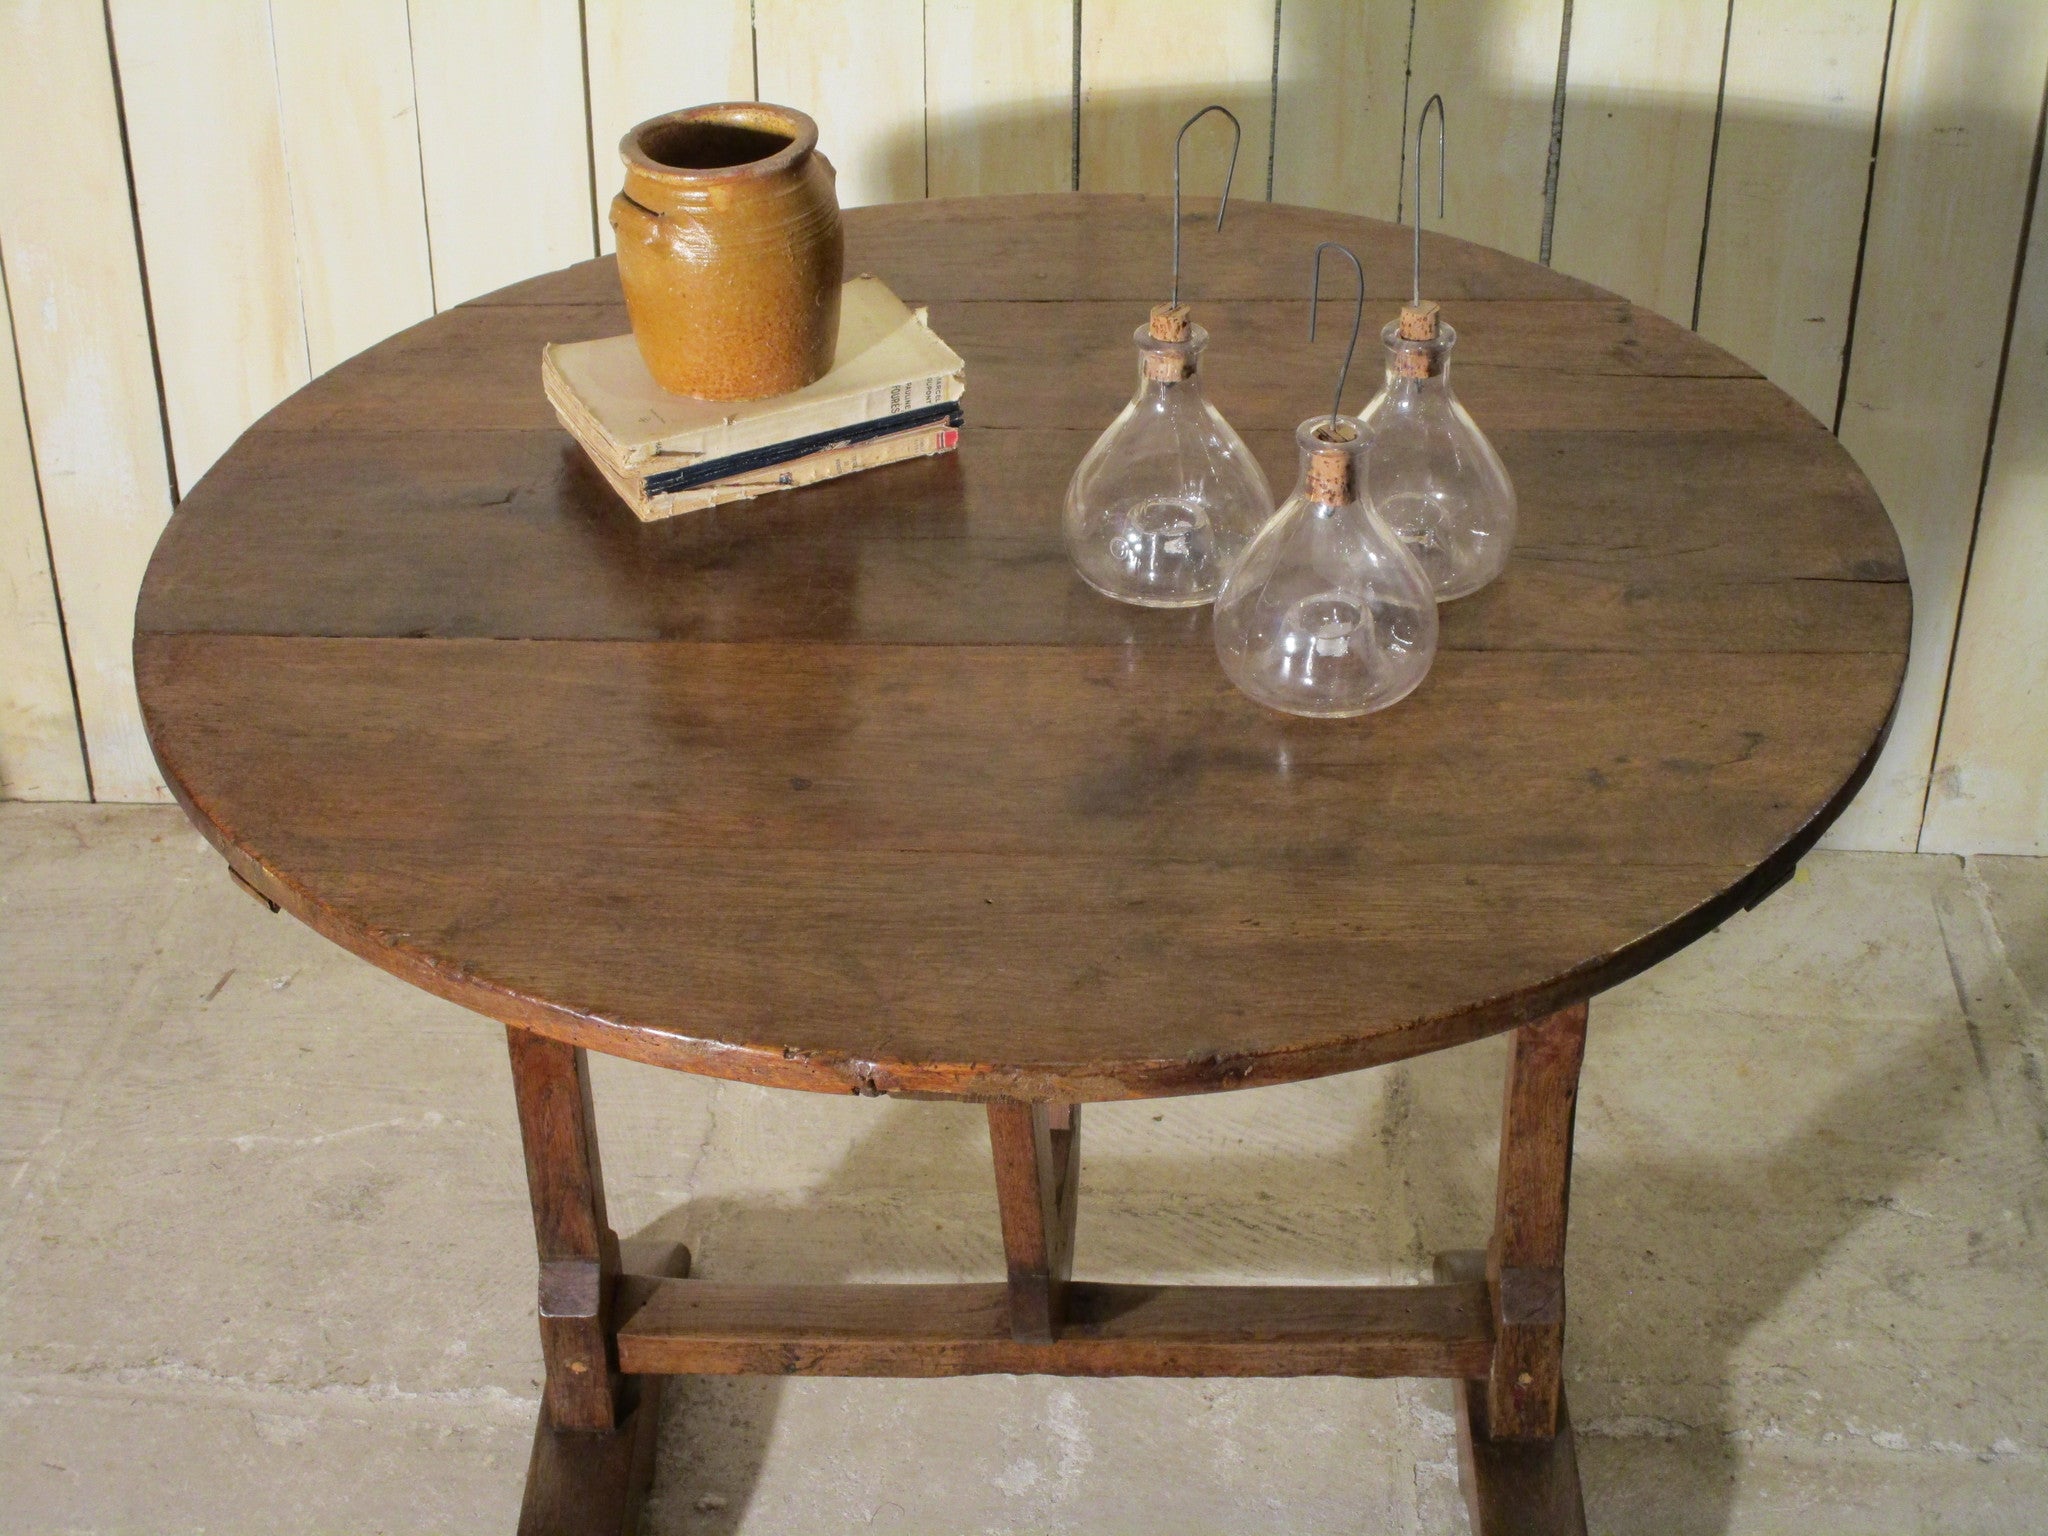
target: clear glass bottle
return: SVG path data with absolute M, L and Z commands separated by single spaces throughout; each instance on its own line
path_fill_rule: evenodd
M 1083 458 L 1067 487 L 1064 516 L 1065 541 L 1075 568 L 1089 584 L 1112 599 L 1150 607 L 1174 608 L 1204 605 L 1215 598 L 1225 572 L 1273 511 L 1272 492 L 1261 468 L 1232 428 L 1204 397 L 1199 369 L 1208 333 L 1188 321 L 1184 305 L 1161 305 L 1135 336 L 1141 372 L 1136 394 Z
M 1366 491 L 1372 503 L 1415 556 L 1439 601 L 1453 600 L 1478 590 L 1500 574 L 1512 549 L 1517 523 L 1516 493 L 1498 454 L 1456 397 L 1449 381 L 1450 354 L 1456 343 L 1456 330 L 1438 319 L 1436 304 L 1404 305 L 1402 318 L 1383 329 L 1387 382 L 1360 417 L 1370 441 Z
M 1231 570 L 1215 603 L 1214 636 L 1221 665 L 1233 684 L 1255 700 L 1287 713 L 1315 717 L 1349 717 L 1380 710 L 1402 699 L 1422 681 L 1434 658 L 1438 636 L 1437 609 L 1427 578 L 1366 496 L 1368 445 L 1359 420 L 1341 416 L 1319 416 L 1296 429 L 1301 468 L 1297 487 Z

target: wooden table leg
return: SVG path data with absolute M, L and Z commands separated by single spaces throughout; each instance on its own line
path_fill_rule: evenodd
M 991 1101 L 988 1113 L 1008 1271 L 1011 1328 L 1015 1339 L 1047 1342 L 1056 1337 L 1064 1320 L 1067 1285 L 1071 1277 L 1079 1168 L 1079 1105 L 1015 1101 Z
M 1563 1268 L 1573 1118 L 1587 1017 L 1583 1003 L 1522 1027 L 1514 1035 L 1505 1098 L 1495 1231 L 1489 1251 L 1441 1255 L 1438 1288 L 1258 1288 L 1258 1321 L 1245 1322 L 1246 1299 L 1227 1289 L 1077 1286 L 1071 1282 L 1079 1171 L 1079 1105 L 994 1100 L 987 1108 L 1008 1271 L 1004 1297 L 1009 1337 L 1034 1347 L 1015 1361 L 1002 1354 L 1003 1315 L 974 1298 L 975 1287 L 678 1287 L 621 1270 L 620 1246 L 606 1224 L 586 1062 L 581 1051 L 515 1029 L 508 1031 L 541 1259 L 541 1326 L 548 1377 L 520 1525 L 522 1536 L 567 1532 L 613 1535 L 631 1531 L 651 1472 L 660 1394 L 654 1379 L 620 1375 L 620 1334 L 631 1344 L 635 1371 L 913 1375 L 1040 1369 L 1090 1375 L 1447 1373 L 1458 1379 L 1461 1466 L 1476 1536 L 1585 1536 L 1572 1432 L 1562 1390 Z M 1203 1307 L 1202 1321 L 1176 1314 L 1162 1323 L 1181 1353 L 1263 1343 L 1257 1361 L 1190 1359 L 1144 1350 L 1147 1308 Z M 1311 1359 L 1266 1358 L 1301 1330 Z M 687 1253 L 648 1268 L 687 1274 Z M 903 1314 L 893 1293 L 916 1291 Z
M 1586 1528 L 1572 1429 L 1563 1392 L 1559 1392 L 1554 1434 L 1546 1438 L 1516 1440 L 1488 1435 L 1486 1382 L 1482 1379 L 1455 1382 L 1457 1431 L 1461 1482 L 1474 1536 L 1584 1536 Z M 1462 1250 L 1438 1255 L 1435 1278 L 1446 1284 L 1484 1279 L 1487 1255 L 1483 1250 Z
M 1562 1387 L 1562 1349 L 1565 1319 L 1564 1260 L 1575 1105 L 1588 1011 L 1582 1002 L 1515 1031 L 1504 1099 L 1495 1229 L 1486 1254 L 1447 1254 L 1438 1259 L 1439 1278 L 1450 1281 L 1486 1276 L 1494 1317 L 1494 1349 L 1487 1378 L 1459 1384 L 1461 1469 L 1476 1536 L 1583 1536 L 1585 1523 L 1570 1422 Z
M 677 1244 L 626 1245 L 626 1253 L 607 1224 L 587 1066 L 584 1051 L 511 1027 L 508 1039 L 540 1259 L 540 1326 L 546 1376 L 519 1525 L 520 1536 L 627 1536 L 633 1529 L 652 1474 L 661 1399 L 661 1380 L 621 1376 L 616 1367 L 614 1316 L 632 1311 L 658 1277 L 684 1277 L 690 1268 L 688 1250 Z
M 540 1260 L 540 1326 L 546 1370 L 544 1402 L 553 1423 L 563 1429 L 599 1431 L 614 1429 L 618 1416 L 618 1383 L 609 1330 L 610 1290 L 619 1268 L 618 1244 L 607 1223 L 586 1059 L 582 1050 L 514 1027 L 507 1031 Z
M 518 1536 L 632 1536 L 652 1478 L 663 1384 L 661 1377 L 633 1377 L 630 1389 L 623 1393 L 619 1424 L 609 1432 L 566 1430 L 552 1425 L 544 1405 L 536 1428 L 518 1526 Z

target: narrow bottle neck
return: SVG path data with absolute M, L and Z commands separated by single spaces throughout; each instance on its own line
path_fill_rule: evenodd
M 1313 418 L 1297 427 L 1296 438 L 1301 472 L 1296 492 L 1319 516 L 1357 501 L 1363 489 L 1367 436 L 1356 418 Z
M 1448 349 L 1429 350 L 1412 343 L 1397 343 L 1386 348 L 1385 370 L 1387 386 L 1390 390 L 1401 389 L 1417 392 L 1446 392 L 1449 388 L 1448 380 L 1450 361 Z
M 1390 401 L 1421 401 L 1438 398 L 1449 399 L 1454 397 L 1446 376 L 1419 377 L 1405 376 L 1390 367 L 1386 374 L 1384 395 Z
M 1448 376 L 1451 353 L 1456 341 L 1456 330 L 1436 318 L 1434 306 L 1430 306 L 1428 317 L 1431 334 L 1419 337 L 1402 336 L 1400 323 L 1388 324 L 1382 332 L 1388 390 L 1448 392 Z
M 1193 359 L 1186 359 L 1184 373 L 1174 372 L 1167 360 L 1147 356 L 1141 363 L 1137 387 L 1138 400 L 1162 400 L 1173 396 L 1196 395 L 1200 393 L 1198 369 Z
M 1139 382 L 1137 398 L 1142 401 L 1170 390 L 1191 388 L 1198 373 L 1200 358 L 1208 340 L 1207 333 L 1199 325 L 1185 324 L 1183 335 L 1169 338 L 1152 334 L 1149 328 L 1141 327 L 1134 335 L 1139 364 Z

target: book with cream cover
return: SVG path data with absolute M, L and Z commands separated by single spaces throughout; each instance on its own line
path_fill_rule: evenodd
M 632 335 L 549 345 L 543 351 L 543 387 L 557 415 L 639 517 L 650 520 L 825 479 L 913 456 L 947 451 L 958 443 L 965 364 L 929 329 L 924 311 L 907 307 L 880 280 L 864 275 L 844 285 L 838 346 L 833 369 L 813 384 L 790 394 L 759 401 L 706 401 L 666 393 L 649 376 Z

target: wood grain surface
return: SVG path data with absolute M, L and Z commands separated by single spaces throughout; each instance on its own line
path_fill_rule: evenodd
M 924 1377 L 998 1373 L 1091 1376 L 1426 1376 L 1460 1378 L 1485 1370 L 1492 1346 L 1484 1282 L 1383 1286 L 1172 1286 L 1075 1282 L 1068 1287 L 1065 1327 L 1053 1338 L 1027 1341 L 1012 1333 L 1009 1288 L 1003 1284 L 842 1285 L 741 1285 L 690 1280 L 658 1282 L 644 1305 L 621 1324 L 618 1343 L 623 1370 L 649 1374 L 759 1374 Z
M 1387 714 L 1334 725 L 1273 715 L 1232 692 L 1213 662 L 1205 613 L 1151 613 L 1102 601 L 1069 572 L 1057 530 L 1064 481 L 1132 386 L 1131 334 L 1167 278 L 1164 199 L 1060 195 L 886 206 L 848 214 L 849 268 L 880 274 L 968 358 L 967 430 L 959 453 L 652 527 L 635 523 L 551 421 L 536 380 L 540 343 L 623 329 L 611 264 L 586 263 L 457 308 L 338 368 L 272 411 L 185 500 L 156 552 L 138 609 L 137 678 L 155 750 L 172 787 L 244 879 L 335 940 L 442 996 L 563 1041 L 671 1066 L 796 1088 L 1080 1101 L 1271 1083 L 1395 1059 L 1538 1019 L 1657 961 L 1771 887 L 1847 801 L 1880 745 L 1905 661 L 1911 600 L 1890 522 L 1844 451 L 1789 397 L 1681 327 L 1528 262 L 1432 236 L 1434 285 L 1461 337 L 1452 381 L 1500 447 L 1522 495 L 1522 539 L 1503 579 L 1445 611 L 1444 650 L 1423 689 Z M 1209 390 L 1283 488 L 1295 478 L 1288 431 L 1326 399 L 1337 349 L 1304 342 L 1300 292 L 1312 241 L 1345 238 L 1366 262 L 1369 332 L 1406 284 L 1405 233 L 1359 218 L 1246 201 L 1189 274 Z M 1365 355 L 1351 394 L 1361 404 L 1378 369 Z

